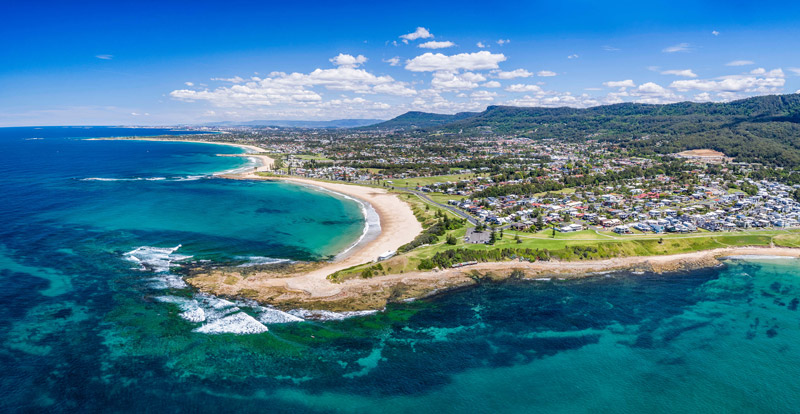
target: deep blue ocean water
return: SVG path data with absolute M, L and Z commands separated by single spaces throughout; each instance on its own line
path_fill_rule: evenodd
M 135 135 L 124 130 L 0 129 L 0 383 L 0 411 L 89 412 L 463 412 L 554 413 L 797 412 L 800 405 L 800 263 L 793 259 L 730 261 L 718 268 L 664 275 L 617 273 L 576 280 L 520 281 L 483 285 L 416 302 L 391 305 L 385 312 L 341 320 L 276 323 L 293 315 L 247 303 L 235 303 L 196 294 L 169 270 L 180 261 L 206 260 L 248 264 L 280 259 L 315 260 L 330 256 L 356 239 L 363 225 L 358 205 L 350 201 L 289 184 L 229 181 L 206 176 L 212 172 L 243 167 L 245 159 L 214 156 L 239 149 L 202 144 L 80 140 L 74 138 Z M 257 331 L 266 326 L 270 331 L 254 334 L 218 333 Z

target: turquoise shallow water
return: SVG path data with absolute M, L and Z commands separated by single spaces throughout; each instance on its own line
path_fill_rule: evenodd
M 800 402 L 800 265 L 796 259 L 732 261 L 719 268 L 664 275 L 618 273 L 583 279 L 488 284 L 427 300 L 392 305 L 384 312 L 342 320 L 276 323 L 306 314 L 288 314 L 246 303 L 232 303 L 199 295 L 182 285 L 167 268 L 179 258 L 252 261 L 254 256 L 297 259 L 325 257 L 332 249 L 319 232 L 358 234 L 361 225 L 358 205 L 296 186 L 184 178 L 241 166 L 242 160 L 212 156 L 231 149 L 198 144 L 86 142 L 63 139 L 12 140 L 0 129 L 2 192 L 0 239 L 0 381 L 1 411 L 96 412 L 186 411 L 193 412 L 565 412 L 569 413 L 796 412 Z M 260 325 L 270 329 L 258 334 L 212 333 L 216 330 L 258 330 Z M 293 203 L 315 207 L 311 208 L 286 208 Z M 126 179 L 122 181 L 98 181 L 85 178 Z M 266 230 L 253 223 L 274 223 Z M 128 179 L 165 177 L 158 181 Z

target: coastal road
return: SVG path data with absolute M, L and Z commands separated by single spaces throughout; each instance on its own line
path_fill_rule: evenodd
M 439 203 L 433 200 L 429 197 L 423 192 L 408 188 L 400 187 L 394 187 L 397 189 L 409 192 L 414 194 L 421 198 L 425 201 L 431 203 L 440 207 L 446 209 L 463 218 L 467 220 L 470 224 L 474 225 L 478 225 L 478 220 L 471 216 L 467 213 L 453 206 Z

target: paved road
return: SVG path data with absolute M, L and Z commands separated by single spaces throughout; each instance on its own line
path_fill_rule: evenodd
M 438 203 L 427 196 L 424 192 L 418 191 L 414 189 L 401 187 L 395 187 L 398 189 L 406 191 L 414 194 L 427 201 L 440 207 L 444 208 L 465 219 L 472 225 L 478 225 L 478 220 L 462 210 L 450 205 Z

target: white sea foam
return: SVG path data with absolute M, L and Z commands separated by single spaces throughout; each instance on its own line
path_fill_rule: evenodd
M 244 334 L 255 334 L 267 332 L 268 328 L 251 316 L 243 312 L 238 312 L 205 324 L 193 330 L 195 332 L 210 334 L 221 334 L 225 333 Z
M 197 323 L 205 321 L 207 317 L 205 312 L 202 308 L 199 307 L 182 312 L 179 316 L 188 321 Z
M 302 184 L 308 187 L 319 191 L 326 192 L 356 202 L 359 206 L 365 221 L 364 227 L 360 236 L 355 242 L 339 253 L 335 256 L 334 260 L 340 260 L 347 256 L 348 253 L 357 246 L 375 239 L 381 232 L 380 218 L 373 206 L 368 202 L 325 188 L 309 184 Z
M 182 245 L 170 248 L 147 246 L 142 246 L 124 254 L 125 259 L 139 265 L 141 270 L 151 270 L 158 273 L 168 272 L 173 263 L 191 258 L 193 256 L 180 255 L 175 253 Z
M 261 265 L 268 265 L 282 263 L 288 263 L 292 261 L 289 259 L 284 259 L 274 258 L 262 256 L 237 256 L 236 259 L 239 260 L 244 260 L 248 261 L 236 267 L 249 267 Z
M 212 177 L 212 175 L 190 175 L 188 176 L 160 177 L 138 177 L 120 178 L 98 177 L 93 177 L 83 178 L 79 181 L 94 181 L 105 182 L 128 181 L 192 181 Z
M 258 320 L 265 324 L 278 324 L 300 322 L 304 321 L 304 319 L 286 312 L 281 311 L 277 309 L 259 306 L 255 309 L 259 311 Z
M 352 317 L 365 316 L 377 313 L 377 310 L 352 311 L 340 312 L 321 310 L 294 309 L 289 311 L 288 313 L 297 317 L 305 319 L 326 320 L 343 320 Z

